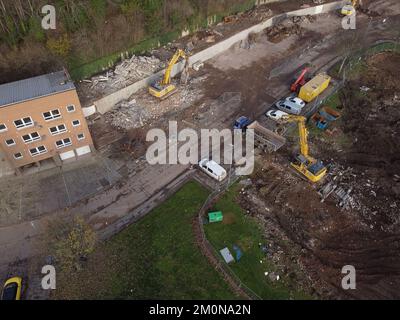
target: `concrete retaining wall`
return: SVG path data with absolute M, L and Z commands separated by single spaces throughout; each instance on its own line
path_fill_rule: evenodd
M 289 17 L 297 16 L 314 15 L 331 12 L 332 11 L 337 10 L 347 2 L 346 0 L 342 0 L 334 2 L 320 5 L 313 7 L 301 9 L 277 15 L 269 19 L 240 32 L 202 51 L 195 54 L 189 58 L 189 65 L 192 66 L 195 62 L 200 61 L 204 62 L 222 53 L 229 48 L 240 41 L 247 39 L 250 33 L 258 33 L 262 31 L 266 28 L 270 27 L 280 22 Z M 97 112 L 103 114 L 112 109 L 115 105 L 121 101 L 129 99 L 130 96 L 139 90 L 144 88 L 162 76 L 165 70 L 163 70 L 146 78 L 130 85 L 123 89 L 97 100 L 94 104 L 96 107 Z M 178 74 L 183 70 L 185 62 L 181 61 L 174 66 L 171 73 L 172 77 Z

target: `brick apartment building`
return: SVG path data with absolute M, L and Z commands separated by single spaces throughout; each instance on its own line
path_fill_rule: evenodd
M 24 167 L 52 158 L 57 165 L 62 165 L 63 161 L 81 156 L 90 153 L 93 149 L 93 143 L 80 103 L 75 86 L 65 71 L 61 71 L 1 85 L 0 86 L 0 147 L 9 163 L 18 173 Z

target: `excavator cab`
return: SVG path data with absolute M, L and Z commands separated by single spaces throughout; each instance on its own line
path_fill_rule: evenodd
M 162 100 L 165 99 L 177 91 L 177 89 L 175 85 L 174 84 L 162 85 L 161 81 L 157 81 L 153 83 L 152 83 L 149 88 L 149 93 L 155 97 L 156 97 Z
M 356 10 L 356 8 L 358 5 L 358 0 L 352 0 L 352 2 L 351 4 L 349 3 L 343 6 L 341 10 L 341 15 L 345 16 L 349 16 L 355 14 Z
M 309 180 L 312 182 L 317 182 L 321 180 L 325 176 L 327 169 L 321 161 L 310 158 L 305 157 L 304 155 L 298 154 L 295 158 L 291 163 L 291 166 L 295 168 L 299 172 Z
M 353 15 L 355 12 L 355 8 L 350 4 L 348 5 L 346 5 L 342 7 L 341 12 L 342 15 L 347 16 Z

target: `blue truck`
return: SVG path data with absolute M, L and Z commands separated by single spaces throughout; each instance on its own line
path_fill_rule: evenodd
M 240 129 L 244 131 L 248 128 L 246 127 L 252 123 L 252 121 L 250 119 L 244 116 L 241 116 L 234 122 L 233 129 Z

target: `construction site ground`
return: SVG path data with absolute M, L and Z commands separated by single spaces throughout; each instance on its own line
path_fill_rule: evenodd
M 274 30 L 267 30 L 252 40 L 249 46 L 241 44 L 228 49 L 225 53 L 208 62 L 197 72 L 192 71 L 188 85 L 179 85 L 179 91 L 168 99 L 160 102 L 149 96 L 146 89 L 134 95 L 124 104 L 104 115 L 93 115 L 89 122 L 94 141 L 101 156 L 108 157 L 117 163 L 125 163 L 117 170 L 122 177 L 119 182 L 83 202 L 74 204 L 66 214 L 84 214 L 98 231 L 109 235 L 121 231 L 121 226 L 133 221 L 147 212 L 173 190 L 166 187 L 173 182 L 193 173 L 189 166 L 151 166 L 144 159 L 147 144 L 144 139 L 149 128 L 168 129 L 168 120 L 177 120 L 179 128 L 231 128 L 234 119 L 242 115 L 258 120 L 271 129 L 275 129 L 275 124 L 265 118 L 264 114 L 276 101 L 289 93 L 289 86 L 294 75 L 306 64 L 311 64 L 315 72 L 328 69 L 357 44 L 366 48 L 381 39 L 397 39 L 400 19 L 400 7 L 396 0 L 373 2 L 380 15 L 372 17 L 359 13 L 356 30 L 343 30 L 340 17 L 335 13 L 319 15 L 314 18 L 290 19 Z M 316 288 L 314 294 L 321 297 L 397 298 L 399 260 L 396 255 L 399 238 L 396 228 L 396 208 L 389 207 L 398 200 L 398 189 L 394 188 L 398 165 L 396 144 L 393 135 L 395 126 L 399 119 L 392 104 L 388 107 L 387 116 L 394 117 L 385 124 L 377 111 L 378 126 L 374 128 L 367 118 L 369 113 L 352 103 L 357 87 L 364 86 L 372 88 L 377 73 L 367 73 L 340 102 L 346 105 L 339 128 L 353 142 L 348 150 L 343 145 L 327 144 L 325 135 L 313 137 L 310 146 L 316 157 L 334 165 L 332 172 L 349 178 L 354 189 L 356 207 L 341 211 L 334 199 L 328 198 L 322 203 L 317 188 L 302 180 L 290 170 L 288 159 L 296 147 L 295 135 L 284 149 L 273 155 L 262 154 L 257 157 L 257 170 L 251 178 L 253 182 L 238 198 L 240 205 L 261 221 L 267 238 L 278 249 L 281 261 L 286 261 L 288 275 L 296 264 L 306 276 L 298 275 L 298 281 L 304 283 L 304 288 Z M 18 258 L 27 259 L 40 252 L 40 248 L 33 250 L 33 243 L 26 247 L 26 237 L 32 242 L 41 233 L 43 222 L 38 215 L 35 221 L 27 221 L 18 225 L 1 228 L 2 256 L 6 257 L 0 270 L 5 270 L 8 263 Z M 357 275 L 357 290 L 344 292 L 340 287 L 342 266 L 352 263 L 360 268 Z M 378 203 L 389 210 L 387 215 L 373 209 Z M 376 56 L 369 63 L 376 68 L 384 67 Z M 366 184 L 372 185 L 377 198 L 366 193 Z M 386 102 L 386 92 L 373 98 Z M 398 66 L 397 57 L 386 57 L 382 60 L 393 59 L 393 66 Z M 373 108 L 377 105 L 365 102 L 365 106 Z M 382 133 L 379 140 L 371 133 Z M 369 152 L 379 147 L 383 149 L 375 153 Z M 383 148 L 385 142 L 393 148 Z M 11 248 L 23 248 L 16 253 Z M 364 1 L 368 7 L 373 1 Z M 343 178 L 346 187 L 350 182 Z M 371 88 L 368 94 L 376 94 Z M 385 80 L 386 71 L 380 79 Z M 373 211 L 362 211 L 366 207 Z M 380 88 L 386 88 L 383 81 Z

